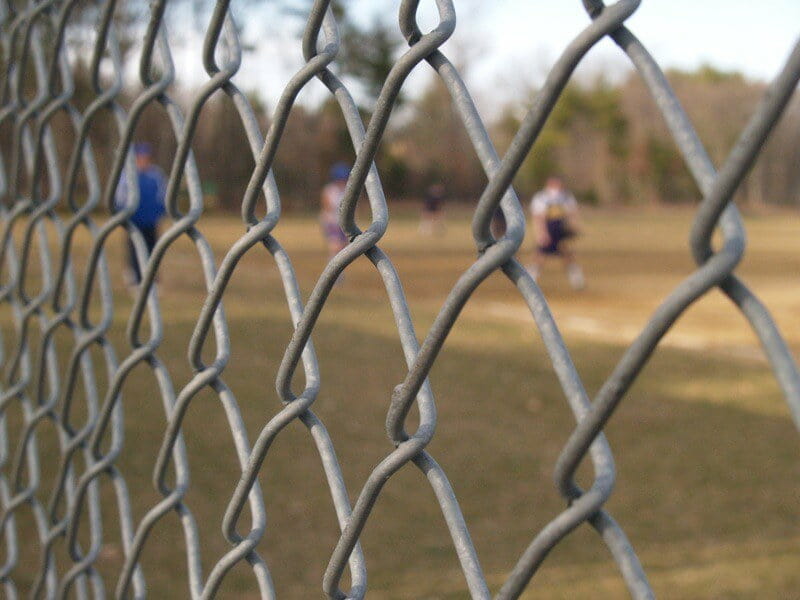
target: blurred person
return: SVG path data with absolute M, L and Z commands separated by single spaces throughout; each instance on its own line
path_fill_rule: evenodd
M 350 174 L 350 167 L 342 161 L 333 165 L 330 170 L 329 183 L 322 188 L 321 199 L 320 222 L 327 245 L 329 256 L 333 257 L 347 245 L 348 241 L 346 236 L 339 224 L 339 208 L 344 195 L 347 180 Z
M 443 218 L 443 206 L 445 201 L 446 191 L 445 186 L 441 183 L 434 183 L 427 187 L 423 196 L 423 203 L 419 227 L 419 232 L 426 235 L 437 234 L 443 234 L 445 229 Z
M 585 279 L 582 269 L 576 261 L 575 255 L 566 241 L 578 234 L 578 206 L 574 196 L 566 188 L 561 178 L 557 176 L 552 176 L 547 179 L 544 189 L 534 195 L 530 204 L 536 242 L 536 249 L 534 255 L 534 262 L 527 268 L 534 280 L 538 278 L 542 264 L 547 256 L 560 256 L 564 262 L 569 283 L 573 289 L 579 290 L 585 288 Z
M 166 180 L 163 172 L 152 160 L 152 147 L 146 142 L 135 143 L 134 149 L 137 171 L 137 181 L 139 193 L 139 202 L 135 211 L 129 218 L 130 222 L 139 230 L 145 242 L 148 258 L 156 243 L 158 235 L 158 224 L 165 213 L 165 207 L 164 200 L 166 188 Z M 129 234 L 128 241 L 128 264 L 129 268 L 126 274 L 126 282 L 130 285 L 138 285 L 141 281 L 142 272 L 144 265 L 140 265 L 137 258 L 133 241 Z M 124 174 L 117 189 L 115 200 L 115 209 L 120 210 L 125 208 L 130 200 L 128 196 Z

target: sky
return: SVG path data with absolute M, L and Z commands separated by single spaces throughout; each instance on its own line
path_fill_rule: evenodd
M 694 69 L 706 63 L 723 70 L 738 70 L 753 80 L 769 80 L 777 73 L 790 50 L 800 37 L 800 0 L 642 0 L 640 7 L 626 23 L 664 68 Z M 458 20 L 455 34 L 442 49 L 450 58 L 466 65 L 465 75 L 481 106 L 497 105 L 540 83 L 565 47 L 589 22 L 580 0 L 454 0 Z M 281 16 L 271 3 L 249 9 L 246 15 L 238 14 L 235 0 L 232 7 L 238 22 L 244 25 L 244 38 L 257 49 L 247 54 L 240 72 L 234 80 L 243 88 L 254 91 L 273 106 L 287 80 L 302 64 L 299 37 L 303 23 L 301 19 Z M 601 73 L 612 80 L 623 78 L 630 68 L 630 62 L 610 40 L 604 39 L 591 50 L 576 73 L 576 77 L 595 77 Z M 394 22 L 399 0 L 345 0 L 352 14 L 365 25 L 378 16 Z M 421 0 L 418 19 L 423 28 L 436 26 L 435 0 Z M 197 52 L 176 50 L 176 62 L 185 79 L 192 80 L 192 61 L 197 59 Z M 416 69 L 405 87 L 410 93 L 423 88 L 431 75 L 431 69 Z M 301 101 L 314 102 L 325 95 L 320 84 L 302 93 Z M 197 69 L 198 79 L 206 77 Z M 304 0 L 292 0 L 301 6 Z
M 724 70 L 737 70 L 754 79 L 769 79 L 777 72 L 792 46 L 800 37 L 800 0 L 643 0 L 637 11 L 625 22 L 662 65 L 690 69 L 708 63 Z M 483 10 L 482 25 L 469 23 L 477 31 L 492 32 L 491 43 L 495 55 L 489 62 L 501 60 L 520 60 L 540 52 L 556 54 L 589 21 L 578 0 L 492 0 Z M 621 53 L 610 40 L 604 40 L 592 52 L 591 59 L 612 60 L 621 58 Z

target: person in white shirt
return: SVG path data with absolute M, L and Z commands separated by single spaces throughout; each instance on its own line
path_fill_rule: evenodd
M 578 234 L 578 205 L 573 195 L 566 189 L 562 180 L 556 176 L 552 176 L 547 179 L 545 188 L 534 195 L 530 204 L 536 242 L 536 249 L 534 255 L 534 262 L 527 268 L 534 279 L 538 278 L 542 264 L 548 256 L 560 256 L 564 261 L 570 285 L 577 291 L 585 286 L 585 279 L 581 268 L 576 261 L 575 254 L 567 243 L 568 239 Z

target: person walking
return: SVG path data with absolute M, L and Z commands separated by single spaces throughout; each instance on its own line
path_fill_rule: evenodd
M 561 178 L 557 176 L 552 176 L 547 179 L 544 189 L 533 196 L 530 205 L 536 241 L 536 249 L 534 255 L 534 262 L 527 268 L 534 280 L 538 279 L 543 261 L 550 256 L 560 256 L 564 262 L 569 283 L 573 289 L 579 290 L 585 288 L 585 280 L 583 272 L 576 260 L 575 254 L 566 241 L 578 234 L 578 206 L 574 197 L 566 188 Z
M 339 224 L 339 208 L 344 195 L 347 180 L 350 173 L 350 169 L 347 164 L 339 162 L 333 165 L 330 171 L 330 182 L 323 187 L 321 197 L 320 222 L 330 257 L 332 257 L 345 247 L 348 241 L 346 236 Z
M 434 183 L 427 187 L 423 196 L 423 202 L 418 232 L 424 235 L 440 235 L 444 233 L 445 227 L 443 217 L 443 212 L 446 195 L 446 190 L 444 184 L 440 183 Z
M 143 237 L 147 250 L 147 257 L 151 253 L 156 243 L 158 235 L 158 224 L 165 213 L 164 199 L 166 188 L 166 179 L 161 169 L 152 161 L 152 148 L 149 143 L 141 142 L 134 145 L 134 149 L 137 171 L 137 182 L 139 193 L 139 201 L 136 209 L 129 219 Z M 128 284 L 134 286 L 140 284 L 144 265 L 139 263 L 132 238 L 129 233 L 127 246 L 128 252 L 128 269 L 126 277 Z M 117 189 L 115 200 L 115 209 L 120 210 L 126 208 L 130 200 L 127 191 L 124 175 Z

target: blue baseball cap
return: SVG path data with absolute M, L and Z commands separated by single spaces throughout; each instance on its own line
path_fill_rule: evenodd
M 143 155 L 148 156 L 152 156 L 152 147 L 149 143 L 145 142 L 137 142 L 134 146 L 134 153 L 138 156 Z
M 342 162 L 338 162 L 331 167 L 330 172 L 330 179 L 335 181 L 339 181 L 348 179 L 350 172 L 350 167 L 346 163 Z

